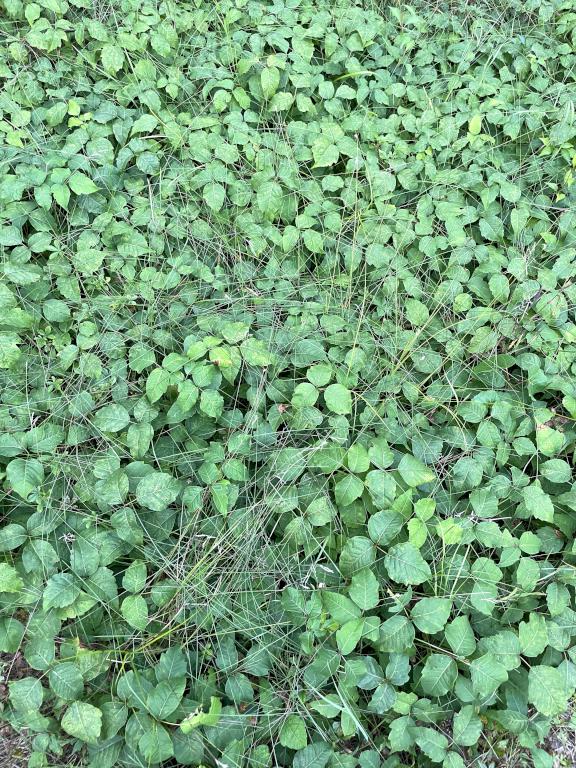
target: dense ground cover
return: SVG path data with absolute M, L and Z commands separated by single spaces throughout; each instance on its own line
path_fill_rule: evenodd
M 1 14 L 0 319 L 0 644 L 8 684 L 2 689 L 2 719 L 31 736 L 31 768 L 72 763 L 98 768 L 292 765 L 296 768 L 376 768 L 484 765 L 497 758 L 493 740 L 512 735 L 535 767 L 549 768 L 553 757 L 539 746 L 576 689 L 574 587 L 576 360 L 576 194 L 576 14 L 572 0 L 405 7 L 308 0 L 194 2 L 4 0 Z

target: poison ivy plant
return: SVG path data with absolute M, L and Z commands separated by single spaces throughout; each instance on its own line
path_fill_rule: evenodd
M 536 766 L 551 768 L 553 757 L 538 747 L 576 691 L 574 590 L 576 486 L 572 476 L 576 439 L 575 20 L 572 0 L 507 0 L 498 10 L 487 3 L 391 6 L 341 0 L 179 2 L 56 0 L 2 0 L 0 131 L 0 484 L 0 645 L 7 683 L 0 717 L 31 738 L 30 768 L 61 764 L 72 757 L 87 768 L 198 766 L 328 768 L 393 768 L 406 764 L 455 768 L 477 762 L 504 733 L 512 735 Z

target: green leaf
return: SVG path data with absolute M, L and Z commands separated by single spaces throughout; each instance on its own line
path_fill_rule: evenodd
M 268 66 L 262 69 L 260 79 L 262 91 L 265 99 L 270 99 L 277 91 L 280 81 L 280 71 L 274 66 Z
M 147 577 L 147 568 L 145 562 L 138 560 L 134 560 L 126 570 L 122 578 L 122 584 L 123 588 L 130 592 L 135 593 L 141 592 L 145 588 Z
M 15 568 L 6 563 L 0 562 L 0 593 L 18 593 L 24 587 L 24 582 L 18 573 Z
M 392 580 L 398 583 L 408 585 L 418 585 L 423 583 L 431 577 L 431 572 L 430 567 L 418 550 L 413 544 L 406 542 L 407 543 L 398 544 L 390 548 L 384 559 L 385 566 L 389 575 Z
M 271 219 L 275 218 L 281 209 L 282 205 L 283 191 L 281 185 L 274 181 L 267 181 L 258 188 L 257 195 L 257 203 L 259 208 L 263 215 Z
M 364 484 L 361 479 L 354 475 L 350 474 L 341 478 L 335 485 L 335 489 L 334 490 L 336 502 L 338 506 L 348 506 L 361 496 L 364 490 Z
M 92 194 L 98 191 L 98 187 L 91 179 L 80 172 L 76 170 L 70 177 L 67 182 L 69 187 L 75 194 L 82 195 L 87 195 Z
M 180 724 L 180 728 L 184 733 L 188 733 L 194 729 L 201 726 L 214 726 L 218 724 L 222 710 L 222 705 L 221 700 L 213 696 L 210 699 L 210 707 L 208 712 L 197 711 L 186 717 Z
M 452 519 L 446 519 L 441 521 L 436 527 L 436 531 L 438 535 L 446 545 L 458 544 L 461 540 L 463 535 L 463 530 L 461 526 Z
M 126 436 L 126 444 L 133 458 L 144 458 L 151 444 L 154 434 L 154 430 L 151 424 L 144 422 L 130 424 Z
M 135 629 L 142 631 L 146 629 L 149 621 L 148 612 L 148 607 L 145 599 L 140 595 L 129 595 L 122 600 L 121 609 L 122 615 L 128 624 Z
M 326 389 L 324 393 L 325 402 L 329 410 L 340 415 L 345 415 L 352 412 L 352 397 L 351 393 L 347 388 L 340 384 L 331 384 Z
M 124 52 L 120 47 L 110 44 L 106 44 L 102 47 L 101 54 L 102 64 L 107 73 L 114 75 L 123 68 L 124 58 Z
M 530 613 L 527 622 L 521 621 L 518 626 L 518 633 L 522 655 L 533 659 L 543 653 L 547 646 L 549 641 L 547 625 L 544 616 L 536 613 Z
M 473 690 L 478 697 L 485 698 L 491 696 L 499 687 L 503 683 L 507 681 L 508 677 L 508 673 L 504 666 L 498 661 L 492 653 L 487 653 L 471 662 L 470 667 L 470 672 Z
M 167 720 L 178 707 L 182 699 L 186 685 L 186 677 L 172 679 L 161 681 L 150 693 L 147 698 L 146 706 L 148 710 L 156 719 L 163 720 Z
M 379 585 L 378 580 L 373 572 L 370 568 L 363 568 L 353 574 L 348 592 L 351 598 L 361 610 L 366 611 L 375 608 L 379 602 Z
M 325 136 L 321 136 L 312 144 L 312 151 L 314 159 L 314 167 L 318 168 L 325 167 L 329 167 L 337 163 L 339 159 L 339 150 L 329 137 Z
M 449 751 L 444 759 L 442 764 L 442 768 L 466 768 L 466 765 L 462 756 L 458 753 L 453 751 Z
M 181 482 L 167 473 L 152 471 L 144 476 L 139 482 L 136 488 L 136 499 L 141 506 L 157 512 L 163 511 L 175 501 L 181 490 Z
M 356 443 L 349 448 L 346 458 L 347 464 L 350 471 L 356 474 L 367 472 L 370 467 L 370 461 L 368 453 L 366 449 L 362 444 Z
M 540 464 L 540 473 L 549 481 L 557 484 L 570 482 L 572 476 L 571 467 L 565 460 L 559 459 L 551 459 Z
M 138 342 L 130 347 L 129 354 L 129 368 L 137 373 L 140 373 L 150 366 L 154 365 L 156 359 L 154 351 L 148 345 L 141 342 Z
M 456 744 L 463 746 L 474 746 L 478 741 L 482 732 L 482 722 L 475 710 L 474 706 L 468 705 L 463 707 L 454 717 L 453 726 L 453 738 Z
M 67 209 L 69 204 L 70 196 L 70 188 L 63 184 L 56 184 L 51 187 L 51 193 L 54 199 L 59 205 L 65 209 Z
M 10 681 L 8 685 L 10 702 L 17 711 L 24 713 L 31 711 L 38 711 L 42 705 L 44 694 L 44 689 L 39 679 L 31 677 L 26 677 L 19 680 Z
M 445 598 L 421 598 L 411 610 L 411 619 L 418 629 L 427 634 L 433 634 L 441 631 L 446 625 L 452 609 L 452 602 Z
M 174 753 L 174 747 L 169 734 L 163 726 L 156 722 L 154 722 L 149 730 L 146 731 L 140 738 L 138 744 L 139 751 L 144 755 L 147 762 L 153 764 L 162 763 L 170 759 Z
M 308 742 L 306 725 L 303 719 L 297 715 L 289 715 L 283 723 L 280 730 L 279 736 L 279 740 L 282 746 L 294 750 L 300 750 L 305 748 Z
M 130 417 L 128 412 L 124 406 L 117 404 L 111 404 L 98 410 L 94 415 L 92 423 L 95 428 L 102 432 L 116 433 L 121 431 L 127 427 L 130 422 Z
M 94 744 L 98 743 L 102 728 L 102 713 L 100 709 L 88 703 L 79 701 L 75 701 L 69 706 L 61 720 L 61 725 L 64 731 L 75 738 L 90 744 Z
M 31 500 L 36 496 L 38 491 L 44 480 L 44 469 L 42 464 L 36 459 L 14 459 L 6 466 L 6 474 L 9 485 L 19 496 L 25 500 Z
M 65 701 L 73 701 L 83 694 L 84 684 L 82 674 L 78 665 L 72 662 L 60 662 L 49 671 L 49 679 L 50 687 L 55 694 Z
M 528 513 L 537 519 L 547 522 L 553 522 L 554 516 L 554 506 L 549 495 L 543 491 L 538 480 L 524 488 L 522 492 L 523 496 L 524 504 Z
M 322 591 L 322 602 L 325 609 L 338 625 L 343 625 L 353 619 L 360 617 L 361 612 L 354 602 L 344 595 L 334 592 Z
M 226 196 L 226 191 L 224 186 L 216 182 L 211 182 L 204 187 L 203 192 L 203 199 L 211 210 L 215 212 L 220 211 L 224 203 Z
M 449 744 L 448 739 L 441 733 L 431 728 L 421 727 L 415 727 L 410 730 L 416 742 L 424 754 L 428 756 L 432 762 L 437 763 L 441 762 L 444 758 Z
M 364 619 L 354 619 L 345 623 L 336 633 L 336 640 L 339 651 L 343 655 L 348 655 L 355 649 L 362 635 L 364 627 Z
M 445 637 L 452 650 L 456 655 L 466 657 L 471 656 L 474 652 L 476 648 L 475 636 L 467 616 L 463 615 L 456 618 L 446 625 L 445 630 Z
M 413 625 L 405 616 L 393 616 L 381 624 L 379 632 L 379 646 L 382 651 L 393 653 L 399 653 L 410 649 L 413 644 L 415 637 L 415 630 Z
M 21 525 L 15 523 L 11 523 L 2 527 L 0 530 L 0 552 L 5 552 L 14 550 L 20 547 L 27 539 L 27 533 L 25 528 Z
M 77 579 L 73 574 L 67 573 L 57 573 L 48 580 L 43 593 L 43 607 L 46 612 L 51 608 L 64 608 L 72 604 L 80 595 L 81 590 Z
M 458 674 L 457 666 L 454 660 L 449 656 L 441 654 L 430 654 L 427 658 L 423 668 L 420 683 L 424 692 L 428 695 L 435 697 L 443 696 L 452 689 L 456 681 Z
M 405 454 L 402 458 L 398 467 L 398 472 L 406 484 L 411 487 L 417 487 L 421 485 L 433 482 L 437 479 L 434 472 L 422 462 L 409 454 Z
M 300 750 L 295 754 L 293 762 L 293 768 L 325 768 L 332 754 L 332 750 L 328 744 L 321 742 L 316 742 Z
M 469 119 L 468 126 L 468 130 L 470 134 L 475 135 L 480 134 L 482 125 L 482 116 L 478 114 Z
M 12 654 L 16 653 L 19 648 L 25 633 L 25 628 L 17 619 L 11 618 L 0 618 L 0 651 L 4 653 L 8 653 Z
M 334 519 L 336 512 L 334 507 L 326 496 L 322 496 L 319 498 L 314 500 L 306 509 L 306 517 L 312 526 L 320 526 L 328 524 Z
M 305 229 L 302 234 L 302 238 L 307 249 L 313 253 L 319 254 L 323 252 L 324 248 L 324 239 L 321 233 L 313 229 Z M 331 385 L 335 387 L 339 385 Z
M 150 403 L 156 403 L 166 392 L 170 383 L 170 373 L 163 368 L 155 368 L 148 376 L 146 382 L 146 395 Z
M 221 393 L 210 390 L 202 390 L 200 397 L 200 410 L 211 418 L 216 419 L 223 414 L 224 407 L 224 399 Z
M 248 338 L 241 343 L 240 348 L 243 360 L 250 365 L 258 367 L 264 367 L 270 365 L 272 362 L 272 357 L 267 347 L 263 341 L 252 338 Z
M 392 542 L 403 529 L 405 522 L 402 516 L 398 513 L 391 510 L 383 510 L 376 513 L 369 518 L 368 525 L 368 530 L 370 537 L 378 546 L 383 547 Z
M 563 678 L 559 670 L 547 665 L 537 665 L 531 667 L 528 674 L 528 699 L 544 717 L 553 717 L 566 711 L 568 704 L 569 694 L 566 690 Z

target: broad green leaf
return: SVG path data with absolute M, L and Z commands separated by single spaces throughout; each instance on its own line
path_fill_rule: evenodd
M 128 624 L 135 629 L 142 631 L 146 629 L 149 621 L 147 601 L 140 595 L 129 595 L 122 600 L 121 609 L 122 615 Z
M 477 135 L 480 133 L 482 125 L 482 116 L 476 113 L 468 122 L 468 127 L 469 133 L 473 135 Z
M 336 640 L 339 651 L 343 655 L 348 655 L 355 649 L 362 635 L 364 627 L 364 619 L 354 619 L 345 623 L 336 633 Z
M 570 482 L 572 475 L 570 465 L 565 461 L 561 459 L 550 459 L 540 464 L 540 471 L 543 477 L 553 483 L 565 483 Z
M 100 431 L 114 433 L 119 432 L 126 428 L 130 422 L 130 417 L 128 412 L 124 406 L 117 404 L 110 404 L 98 410 L 94 415 L 92 422 L 95 428 Z
M 173 743 L 167 730 L 157 722 L 153 722 L 152 726 L 140 738 L 138 744 L 139 751 L 143 754 L 148 763 L 161 763 L 170 759 L 174 753 L 174 748 Z
M 527 657 L 532 658 L 539 656 L 545 649 L 548 644 L 548 632 L 544 616 L 536 613 L 530 613 L 528 620 L 520 622 L 518 626 L 518 632 L 522 654 Z
M 361 611 L 355 603 L 346 596 L 336 592 L 326 591 L 322 591 L 322 602 L 325 609 L 338 624 L 342 625 L 353 619 L 359 618 Z
M 169 474 L 164 472 L 152 471 L 144 476 L 139 482 L 136 488 L 136 499 L 141 506 L 151 510 L 159 512 L 164 510 L 175 501 L 181 490 L 181 482 Z
M 430 654 L 427 658 L 423 668 L 420 682 L 423 690 L 428 695 L 435 697 L 443 696 L 452 689 L 457 679 L 458 671 L 455 661 L 450 656 L 441 654 Z
M 267 181 L 258 188 L 257 195 L 257 200 L 258 206 L 263 215 L 271 219 L 275 218 L 282 206 L 283 191 L 281 185 L 274 181 Z
M 314 159 L 314 164 L 316 168 L 328 167 L 337 163 L 339 159 L 339 150 L 329 137 L 325 136 L 320 136 L 314 143 L 312 146 L 312 150 Z
M 261 70 L 260 80 L 262 91 L 266 99 L 270 99 L 277 91 L 280 81 L 280 72 L 276 66 L 268 66 Z
M 508 673 L 504 666 L 498 662 L 493 653 L 487 653 L 471 662 L 470 667 L 470 672 L 472 683 L 474 693 L 481 698 L 486 698 L 493 694 L 499 687 L 503 683 L 508 679 Z
M 148 376 L 146 382 L 146 396 L 151 403 L 156 403 L 166 392 L 170 383 L 170 373 L 163 368 L 154 368 Z
M 18 680 L 10 681 L 8 685 L 10 702 L 15 709 L 23 713 L 30 711 L 38 711 L 42 704 L 44 696 L 44 690 L 40 680 L 33 677 L 25 677 Z
M 364 490 L 364 484 L 360 478 L 349 473 L 336 482 L 334 490 L 336 502 L 338 506 L 348 506 L 361 496 Z
M 337 414 L 345 415 L 352 412 L 352 397 L 351 393 L 347 388 L 340 384 L 331 384 L 326 389 L 324 393 L 325 402 L 329 410 Z
M 398 467 L 398 471 L 405 483 L 411 487 L 415 487 L 436 481 L 436 476 L 434 472 L 422 462 L 409 454 L 405 454 L 402 458 Z
M 141 592 L 145 588 L 147 577 L 147 568 L 145 562 L 138 560 L 134 560 L 126 570 L 122 578 L 122 584 L 123 588 L 130 592 L 135 593 Z
M 272 356 L 266 345 L 263 341 L 252 338 L 248 338 L 241 343 L 240 348 L 243 360 L 250 365 L 258 367 L 266 367 L 272 363 Z
M 332 750 L 328 744 L 317 741 L 300 750 L 295 754 L 293 762 L 293 768 L 325 768 L 332 754 Z
M 97 185 L 88 177 L 79 171 L 75 171 L 68 180 L 68 185 L 75 194 L 82 195 L 87 195 L 92 194 L 98 191 Z
M 44 480 L 44 467 L 37 459 L 14 459 L 6 466 L 6 475 L 10 488 L 14 490 L 19 496 L 25 500 L 29 500 L 36 495 Z
M 74 737 L 89 744 L 96 744 L 100 737 L 102 726 L 102 713 L 100 709 L 86 702 L 76 701 L 69 706 L 64 715 L 61 722 L 62 727 L 65 732 Z
M 20 547 L 27 539 L 27 533 L 25 528 L 21 525 L 15 523 L 11 523 L 0 528 L 0 552 L 5 552 L 14 550 Z
M 528 699 L 544 717 L 553 717 L 566 711 L 568 703 L 569 694 L 566 690 L 564 681 L 560 672 L 556 669 L 547 665 L 537 665 L 531 667 L 528 674 Z
M 446 625 L 452 609 L 452 602 L 445 598 L 421 598 L 412 609 L 410 615 L 415 626 L 423 632 L 429 634 L 433 634 L 441 631 Z
M 308 250 L 313 253 L 320 254 L 324 251 L 324 239 L 321 233 L 313 229 L 305 229 L 302 234 L 302 238 Z M 338 385 L 330 385 L 333 386 L 340 386 Z M 339 412 L 338 410 L 333 412 Z
M 226 192 L 225 188 L 222 184 L 215 182 L 211 182 L 204 187 L 203 192 L 203 199 L 212 211 L 217 212 L 221 209 L 224 204 L 226 196 Z
M 279 736 L 279 741 L 283 746 L 293 750 L 300 750 L 305 748 L 308 742 L 306 725 L 303 719 L 297 715 L 289 715 L 283 723 L 280 729 Z
M 385 566 L 389 575 L 392 580 L 398 583 L 408 585 L 416 585 L 421 584 L 428 580 L 431 576 L 431 572 L 430 567 L 418 550 L 413 544 L 407 542 L 402 544 L 398 544 L 390 548 L 384 559 Z
M 67 573 L 57 573 L 48 580 L 44 589 L 43 596 L 43 607 L 45 611 L 55 607 L 62 608 L 69 606 L 79 597 L 81 590 L 78 579 L 73 574 Z
M 49 671 L 49 679 L 50 687 L 55 694 L 66 701 L 73 701 L 78 699 L 82 694 L 84 687 L 83 677 L 79 667 L 74 662 L 60 662 Z
M 158 720 L 168 720 L 169 718 L 179 705 L 182 699 L 186 685 L 186 677 L 180 678 L 173 678 L 159 682 L 155 687 L 148 695 L 146 703 L 146 707 L 151 714 Z
M 102 48 L 101 52 L 102 64 L 105 70 L 110 74 L 115 75 L 123 67 L 124 59 L 124 52 L 119 46 L 110 44 L 105 44 Z
M 466 705 L 454 716 L 453 725 L 453 738 L 456 744 L 463 746 L 474 746 L 478 741 L 482 732 L 482 721 L 476 712 L 474 707 L 470 705 Z
M 446 625 L 445 632 L 446 639 L 453 653 L 459 656 L 467 657 L 473 654 L 476 647 L 476 643 L 473 631 L 467 616 L 458 616 Z
M 383 510 L 376 513 L 369 518 L 368 525 L 368 531 L 371 538 L 378 546 L 383 547 L 392 542 L 401 531 L 405 523 L 404 520 L 400 514 L 391 510 Z
M 442 733 L 432 728 L 424 727 L 416 727 L 411 729 L 411 733 L 423 753 L 429 757 L 432 762 L 437 763 L 441 762 L 446 755 L 446 751 L 449 745 L 447 737 Z
M 539 481 L 536 481 L 523 489 L 523 496 L 524 504 L 528 513 L 537 519 L 549 522 L 553 522 L 554 512 L 554 506 L 550 497 L 541 487 Z
M 379 585 L 378 580 L 373 571 L 369 568 L 363 568 L 352 575 L 351 583 L 347 592 L 351 598 L 361 610 L 366 611 L 375 608 L 379 602 Z
M 413 624 L 404 616 L 397 615 L 390 618 L 385 621 L 380 625 L 379 636 L 379 646 L 382 651 L 389 652 L 401 652 L 411 648 L 415 638 L 415 630 Z

